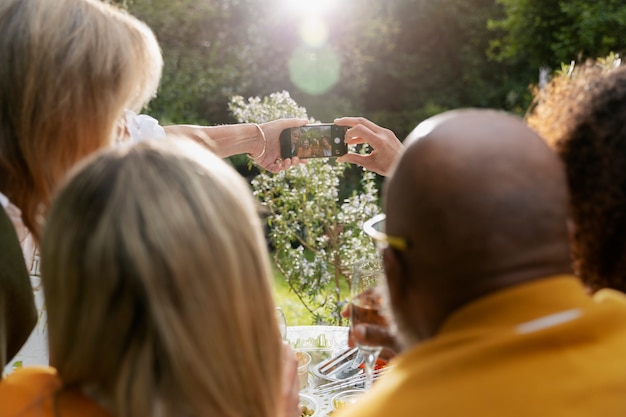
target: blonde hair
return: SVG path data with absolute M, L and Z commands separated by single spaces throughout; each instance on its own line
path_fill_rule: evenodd
M 79 165 L 61 190 L 50 211 L 42 240 L 42 273 L 48 316 L 51 365 L 55 366 L 66 388 L 77 387 L 90 390 L 109 403 L 116 417 L 147 416 L 276 416 L 282 369 L 281 344 L 271 291 L 269 259 L 259 218 L 249 188 L 237 172 L 212 153 L 191 142 L 171 139 L 167 141 L 143 142 L 103 152 Z
M 162 58 L 156 38 L 146 25 L 119 9 L 96 0 L 3 0 L 0 4 L 0 52 L 3 62 L 0 66 L 0 190 L 22 210 L 25 224 L 38 239 L 40 232 L 38 216 L 45 213 L 55 187 L 71 167 L 82 158 L 110 143 L 118 120 L 122 119 L 124 107 L 139 111 L 155 93 L 161 76 Z

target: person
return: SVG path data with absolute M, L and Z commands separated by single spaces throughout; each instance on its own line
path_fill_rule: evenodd
M 350 152 L 337 158 L 337 162 L 353 163 L 382 176 L 388 175 L 395 161 L 403 151 L 403 144 L 392 130 L 382 127 L 364 117 L 342 117 L 334 120 L 335 124 L 349 127 L 344 136 L 344 142 L 349 145 L 368 144 L 372 149 L 371 153 L 365 154 Z M 355 340 L 365 344 L 370 343 L 385 346 L 384 357 L 390 358 L 401 349 L 387 326 L 360 324 L 350 329 L 350 335 L 349 339 L 350 345 L 354 345 Z M 340 315 L 346 318 L 350 317 L 349 303 Z
M 5 0 L 0 3 L 0 56 L 7 57 L 0 67 L 0 200 L 14 223 L 35 292 L 35 299 L 24 297 L 10 299 L 0 296 L 1 325 L 32 329 L 33 322 L 26 313 L 7 316 L 6 311 L 30 311 L 35 300 L 40 311 L 40 320 L 20 356 L 13 358 L 13 363 L 43 363 L 47 362 L 45 314 L 39 280 L 39 258 L 37 254 L 41 223 L 46 214 L 50 199 L 59 182 L 73 165 L 90 154 L 127 138 L 130 134 L 147 130 L 148 137 L 160 129 L 154 123 L 134 117 L 156 93 L 160 80 L 163 61 L 156 38 L 148 26 L 115 6 L 96 0 Z M 224 157 L 238 153 L 249 153 L 259 165 L 273 172 L 287 168 L 299 162 L 296 158 L 283 160 L 279 158 L 279 134 L 283 129 L 305 124 L 307 119 L 284 119 L 261 124 L 241 124 L 217 126 L 174 125 L 165 127 L 162 132 L 185 135 L 202 144 L 212 144 L 217 155 Z M 0 282 L 0 289 L 10 291 L 17 280 Z M 17 304 L 19 299 L 26 304 L 12 307 L 6 303 Z
M 342 117 L 334 120 L 335 124 L 349 127 L 345 134 L 344 141 L 349 145 L 354 145 L 367 143 L 372 147 L 372 151 L 368 154 L 363 155 L 355 152 L 350 152 L 337 158 L 337 162 L 347 162 L 359 165 L 382 176 L 387 176 L 394 162 L 399 156 L 403 149 L 403 144 L 391 130 L 382 127 L 363 117 Z
M 322 151 L 320 144 L 320 140 L 319 139 L 315 137 L 311 139 L 311 156 L 314 157 L 319 157 L 323 156 Z
M 293 156 L 297 156 L 300 146 L 301 137 L 303 132 L 302 133 L 302 128 L 297 128 L 299 129 L 293 129 L 291 133 L 291 155 Z
M 556 154 L 518 117 L 492 110 L 463 109 L 443 113 L 423 121 L 405 140 L 405 149 L 384 184 L 385 233 L 373 225 L 366 230 L 382 247 L 389 306 L 403 349 L 391 368 L 356 404 L 339 409 L 335 417 L 404 416 L 424 415 L 515 416 L 541 415 L 546 416 L 621 416 L 626 410 L 626 358 L 626 295 L 606 288 L 591 296 L 571 270 L 567 225 L 568 199 L 564 169 Z
M 283 348 L 272 295 L 269 257 L 256 207 L 247 183 L 235 170 L 217 156 L 187 139 L 162 141 L 145 141 L 100 152 L 79 164 L 61 186 L 48 215 L 41 244 L 42 274 L 48 317 L 51 368 L 33 366 L 19 369 L 0 382 L 0 417 L 95 415 L 99 416 L 214 415 L 299 417 L 296 361 L 294 352 Z
M 329 157 L 332 156 L 332 146 L 329 137 L 325 136 L 324 135 L 321 139 L 321 152 L 322 150 L 321 156 Z
M 304 137 L 301 141 L 301 145 L 298 149 L 298 155 L 297 153 L 298 158 L 302 159 L 306 159 L 311 157 L 313 156 L 312 151 L 311 142 L 309 138 L 308 137 Z
M 600 62 L 593 60 L 574 67 L 570 73 L 555 77 L 536 97 L 536 104 L 527 117 L 528 124 L 543 137 L 564 161 L 570 193 L 570 209 L 572 252 L 575 271 L 592 291 L 604 288 L 612 288 L 626 293 L 626 220 L 623 215 L 626 211 L 626 128 L 623 121 L 626 116 L 626 66 L 617 67 L 612 63 L 604 65 Z

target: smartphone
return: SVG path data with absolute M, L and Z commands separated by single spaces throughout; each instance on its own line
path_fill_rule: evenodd
M 283 130 L 280 135 L 280 139 L 281 157 L 285 159 L 294 157 L 298 157 L 302 159 L 338 157 L 347 153 L 348 149 L 344 141 L 344 137 L 348 127 L 344 126 L 340 126 L 330 123 L 324 123 L 322 124 L 310 124 L 295 128 L 291 128 Z

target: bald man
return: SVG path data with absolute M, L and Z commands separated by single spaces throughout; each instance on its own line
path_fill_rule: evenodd
M 391 311 L 403 350 L 393 361 L 393 367 L 355 406 L 342 409 L 335 417 L 412 416 L 626 416 L 626 296 L 611 290 L 601 290 L 591 299 L 578 279 L 571 275 L 567 225 L 567 193 L 563 169 L 556 155 L 520 119 L 502 112 L 468 109 L 444 113 L 422 122 L 407 138 L 405 151 L 396 163 L 385 185 L 384 205 L 389 245 L 383 251 Z

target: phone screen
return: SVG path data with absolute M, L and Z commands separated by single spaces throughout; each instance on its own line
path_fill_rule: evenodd
M 296 128 L 284 129 L 280 136 L 281 158 L 287 158 L 298 157 L 302 159 L 319 158 L 326 158 L 337 157 L 345 154 L 348 150 L 344 140 L 345 133 L 348 128 L 344 126 L 340 126 L 332 124 L 312 124 Z

